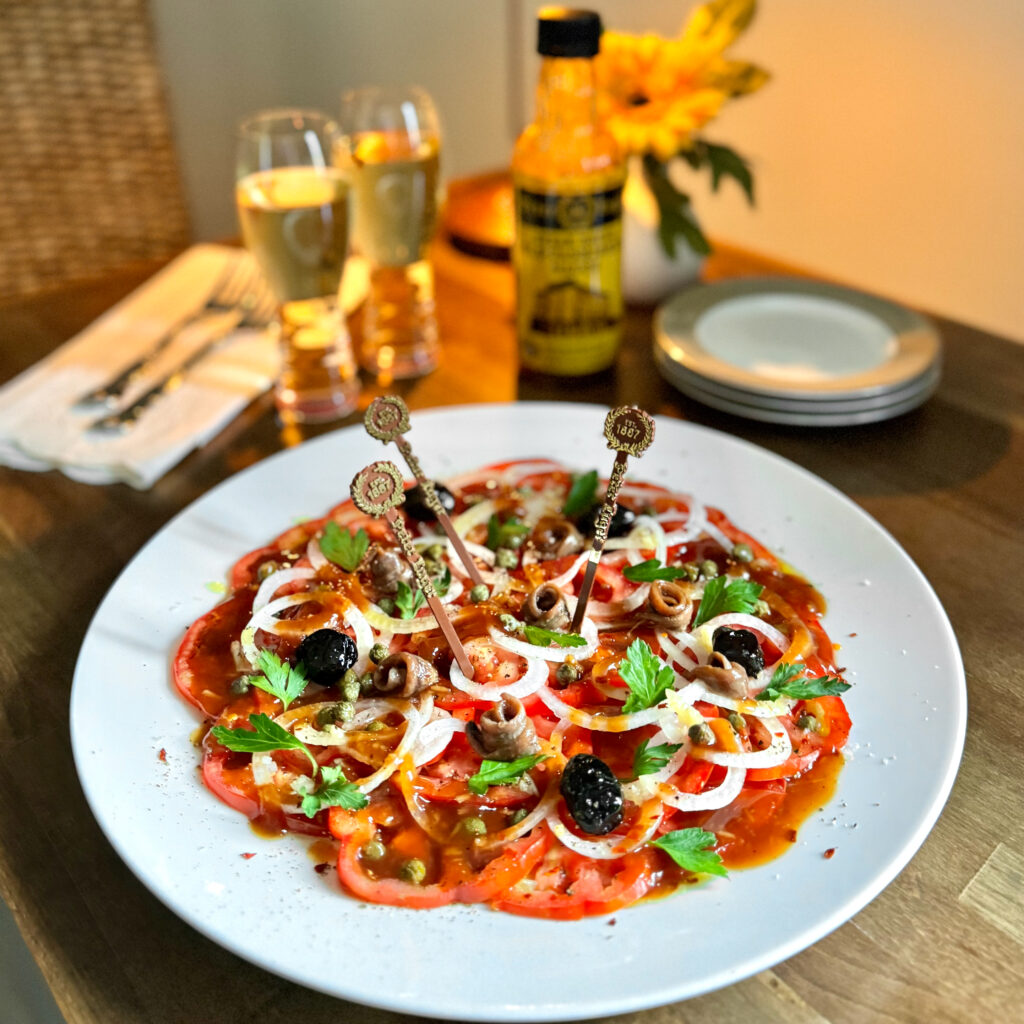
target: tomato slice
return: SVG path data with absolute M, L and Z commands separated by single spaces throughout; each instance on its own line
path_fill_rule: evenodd
M 342 884 L 356 896 L 370 902 L 416 909 L 427 909 L 455 902 L 487 902 L 523 880 L 543 857 L 550 842 L 549 832 L 539 828 L 506 846 L 500 854 L 475 874 L 462 859 L 453 853 L 446 858 L 439 881 L 428 885 L 418 885 L 393 878 L 374 878 L 365 872 L 359 860 L 359 851 L 374 836 L 375 826 L 368 809 L 354 814 L 339 808 L 331 808 L 329 814 L 330 831 L 340 842 L 338 873 Z
M 495 909 L 524 916 L 572 920 L 613 913 L 634 903 L 648 893 L 658 880 L 657 865 L 653 850 L 643 849 L 614 860 L 596 862 L 559 846 L 548 853 L 541 870 L 536 873 L 534 887 L 530 889 L 510 889 L 493 902 Z
M 236 698 L 229 693 L 228 686 L 239 674 L 231 652 L 231 641 L 238 637 L 251 616 L 253 592 L 243 591 L 218 605 L 195 622 L 187 631 L 176 653 L 172 667 L 173 680 L 177 689 L 185 699 L 211 717 L 216 717 Z

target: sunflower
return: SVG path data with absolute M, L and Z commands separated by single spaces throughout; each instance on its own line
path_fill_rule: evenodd
M 608 31 L 602 36 L 601 51 L 595 61 L 599 109 L 608 127 L 628 154 L 650 154 L 663 162 L 692 147 L 697 133 L 715 117 L 727 99 L 757 91 L 769 78 L 767 72 L 753 64 L 726 59 L 722 54 L 749 25 L 756 11 L 756 0 L 714 0 L 694 10 L 678 38 L 666 39 L 651 33 L 640 36 Z

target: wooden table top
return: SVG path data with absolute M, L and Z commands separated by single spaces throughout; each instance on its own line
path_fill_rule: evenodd
M 435 252 L 444 360 L 434 375 L 400 389 L 411 407 L 522 399 L 636 403 L 657 414 L 685 418 L 757 443 L 800 464 L 848 494 L 892 533 L 929 578 L 953 623 L 967 668 L 970 714 L 964 760 L 949 804 L 921 850 L 893 883 L 854 918 L 808 950 L 742 983 L 688 1002 L 614 1019 L 621 1022 L 930 1022 L 1021 1020 L 1024 1015 L 1024 777 L 1020 752 L 1024 583 L 1024 348 L 957 323 L 938 320 L 947 347 L 940 391 L 920 409 L 886 424 L 818 430 L 760 424 L 713 411 L 685 398 L 657 376 L 650 352 L 650 310 L 632 310 L 617 368 L 584 384 L 517 375 L 510 269 L 457 254 L 441 244 Z M 147 492 L 77 484 L 59 475 L 0 470 L 0 887 L 64 1014 L 71 1024 L 219 1021 L 386 1024 L 404 1016 L 342 1003 L 252 967 L 196 933 L 140 885 L 101 835 L 75 777 L 69 742 L 68 699 L 77 653 L 93 611 L 129 558 L 179 510 L 225 477 L 300 438 L 281 434 L 266 396 L 201 451 L 194 453 Z M 142 266 L 106 280 L 0 309 L 0 381 L 6 380 L 63 342 L 156 269 Z M 778 269 L 762 261 L 724 250 L 707 265 L 710 278 Z

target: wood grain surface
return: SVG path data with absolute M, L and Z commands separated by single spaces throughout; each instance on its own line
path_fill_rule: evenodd
M 957 631 L 968 675 L 970 719 L 963 765 L 946 811 L 918 854 L 889 887 L 852 920 L 809 949 L 762 974 L 711 995 L 614 1020 L 642 1024 L 758 1021 L 762 1024 L 1024 1021 L 1024 766 L 1022 760 L 1020 697 L 1024 682 L 1024 348 L 959 324 L 938 321 L 946 346 L 945 372 L 939 392 L 919 410 L 886 424 L 814 430 L 754 423 L 710 410 L 682 396 L 657 376 L 650 352 L 650 309 L 630 311 L 626 341 L 614 370 L 582 382 L 520 376 L 516 368 L 510 269 L 456 253 L 440 243 L 435 250 L 444 362 L 432 376 L 399 389 L 411 407 L 531 399 L 641 404 L 653 413 L 684 418 L 755 442 L 800 464 L 849 494 L 895 536 L 933 584 Z M 147 492 L 74 483 L 56 473 L 34 474 L 0 468 L 0 887 L 67 1020 L 73 1024 L 156 1022 L 389 1024 L 411 1018 L 348 1004 L 296 986 L 237 959 L 184 924 L 137 882 L 101 834 L 77 784 L 69 743 L 68 698 L 76 656 L 91 615 L 125 563 L 168 519 L 218 481 L 302 437 L 279 428 L 265 396 L 200 452 L 196 452 Z M 114 278 L 0 309 L 0 380 L 6 380 L 66 340 L 157 268 L 148 264 Z M 787 269 L 727 249 L 710 261 L 708 278 Z

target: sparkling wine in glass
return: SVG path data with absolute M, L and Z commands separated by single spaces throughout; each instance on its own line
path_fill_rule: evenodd
M 236 199 L 243 239 L 265 275 L 280 304 L 282 367 L 274 395 L 283 418 L 301 422 L 321 422 L 344 416 L 356 406 L 359 388 L 344 313 L 339 307 L 338 294 L 348 248 L 349 186 L 331 158 L 339 139 L 336 123 L 322 113 L 302 110 L 270 110 L 248 118 L 240 124 L 237 157 Z
M 350 90 L 343 95 L 340 122 L 342 137 L 335 151 L 336 161 L 352 191 L 354 219 L 353 240 L 357 249 L 370 263 L 370 290 L 364 314 L 364 339 L 360 355 L 360 363 L 385 385 L 392 380 L 422 376 L 435 368 L 440 353 L 434 298 L 433 272 L 426 249 L 436 227 L 441 134 L 437 114 L 430 96 L 421 88 L 374 88 Z

